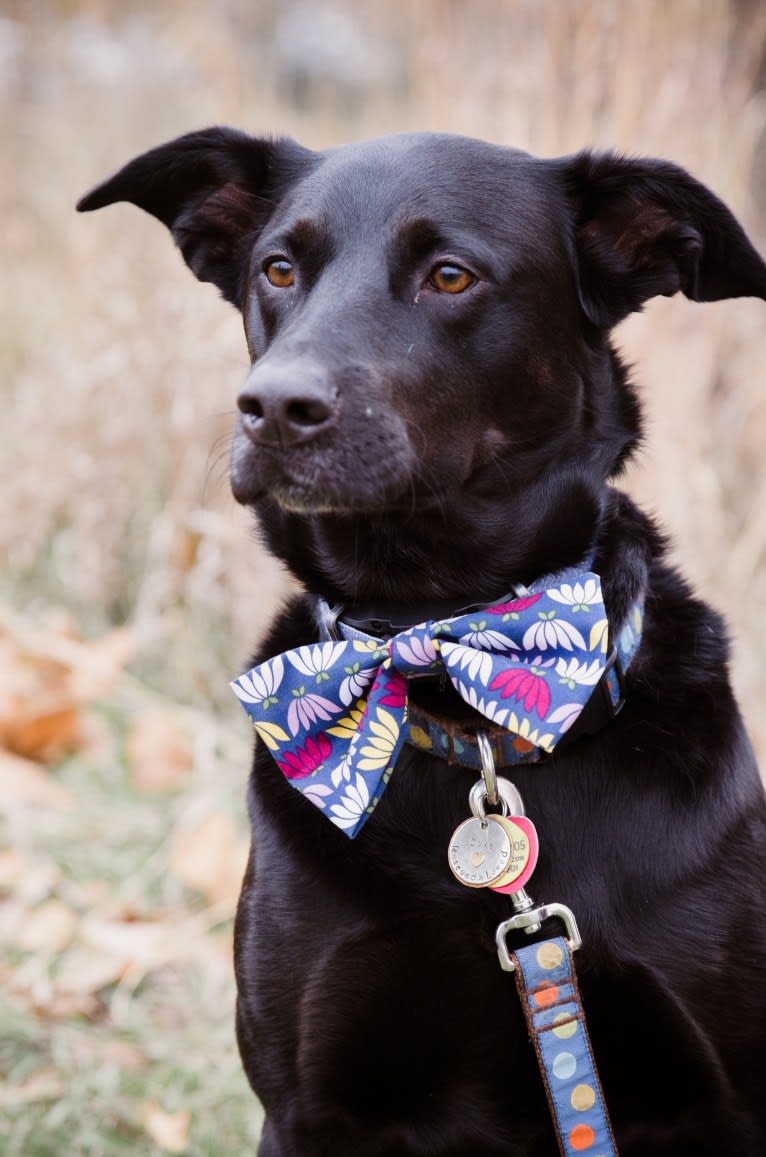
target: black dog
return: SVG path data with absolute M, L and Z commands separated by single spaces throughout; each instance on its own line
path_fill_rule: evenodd
M 83 199 L 81 210 L 129 200 L 165 222 L 194 273 L 242 311 L 253 367 L 242 394 L 232 453 L 233 494 L 257 511 L 266 543 L 307 588 L 273 627 L 260 659 L 318 640 L 319 597 L 377 633 L 498 600 L 514 587 L 589 561 L 600 577 L 613 636 L 645 590 L 645 622 L 639 650 L 624 677 L 625 703 L 618 715 L 577 733 L 541 763 L 516 766 L 511 773 L 540 832 L 541 855 L 530 889 L 538 899 L 568 904 L 579 919 L 584 946 L 575 956 L 596 1057 L 622 1157 L 762 1157 L 766 1150 L 766 807 L 762 787 L 728 680 L 726 636 L 720 620 L 663 560 L 663 540 L 647 518 L 607 482 L 618 475 L 640 436 L 638 402 L 609 343 L 609 329 L 652 296 L 682 292 L 695 301 L 766 295 L 766 269 L 727 207 L 673 164 L 586 153 L 554 161 L 449 135 L 407 134 L 317 153 L 288 140 L 254 139 L 229 129 L 210 129 L 150 150 Z M 551 1155 L 557 1144 L 513 982 L 497 966 L 494 929 L 514 910 L 508 896 L 460 885 L 449 871 L 445 852 L 477 773 L 407 745 L 385 794 L 358 839 L 349 840 L 293 789 L 260 745 L 249 792 L 254 841 L 237 924 L 238 1039 L 248 1077 L 267 1110 L 261 1157 Z M 464 738 L 488 723 L 437 680 L 411 681 L 412 702 Z

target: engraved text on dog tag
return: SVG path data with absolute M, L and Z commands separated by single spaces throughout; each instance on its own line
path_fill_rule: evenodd
M 488 816 L 484 821 L 473 816 L 460 824 L 451 838 L 448 853 L 449 866 L 456 878 L 466 886 L 476 888 L 491 886 L 495 882 L 506 875 L 512 852 L 510 836 L 504 827 L 495 822 L 496 817 Z

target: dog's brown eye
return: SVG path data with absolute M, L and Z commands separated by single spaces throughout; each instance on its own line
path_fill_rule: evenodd
M 293 285 L 294 281 L 294 270 L 292 265 L 286 258 L 278 258 L 268 261 L 265 266 L 264 270 L 269 281 L 272 285 L 278 288 L 287 288 Z
M 463 292 L 475 283 L 475 278 L 466 270 L 456 265 L 446 263 L 437 266 L 433 269 L 428 279 L 433 288 L 441 292 L 452 294 L 458 294 Z

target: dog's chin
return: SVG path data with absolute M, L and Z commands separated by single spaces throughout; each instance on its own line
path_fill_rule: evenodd
M 265 499 L 272 499 L 286 514 L 312 516 L 349 517 L 384 517 L 388 515 L 412 516 L 442 507 L 444 500 L 443 493 L 425 492 L 413 478 L 384 479 L 376 486 L 373 479 L 367 478 L 363 487 L 356 478 L 354 486 L 344 487 L 339 479 L 332 485 L 323 484 L 322 480 L 275 479 L 261 480 L 231 470 L 231 487 L 233 496 L 240 505 L 255 507 Z
M 402 455 L 371 455 L 364 461 L 351 454 L 332 454 L 325 448 L 302 447 L 286 452 L 277 452 L 267 447 L 258 447 L 258 453 L 235 438 L 232 447 L 230 478 L 232 493 L 238 504 L 253 507 L 269 497 L 288 514 L 305 515 L 371 514 L 400 503 L 402 495 L 409 493 L 412 485 L 408 460 Z

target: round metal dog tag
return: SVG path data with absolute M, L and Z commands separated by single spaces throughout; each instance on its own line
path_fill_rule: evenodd
M 489 887 L 506 874 L 511 856 L 511 840 L 507 830 L 495 821 L 495 816 L 489 816 L 484 820 L 473 817 L 461 823 L 454 833 L 449 844 L 448 857 L 449 866 L 457 879 L 466 886 L 476 888 Z
M 497 816 L 494 821 L 502 826 L 508 834 L 511 848 L 511 855 L 505 871 L 500 879 L 493 883 L 497 886 L 502 886 L 513 881 L 522 874 L 529 861 L 531 852 L 530 841 L 527 834 L 516 820 L 507 817 Z
M 497 822 L 502 823 L 508 832 L 511 844 L 511 855 L 506 872 L 491 885 L 492 889 L 509 895 L 518 891 L 526 884 L 533 873 L 536 866 L 539 852 L 539 842 L 534 824 L 527 817 L 515 816 L 511 817 L 497 817 Z

